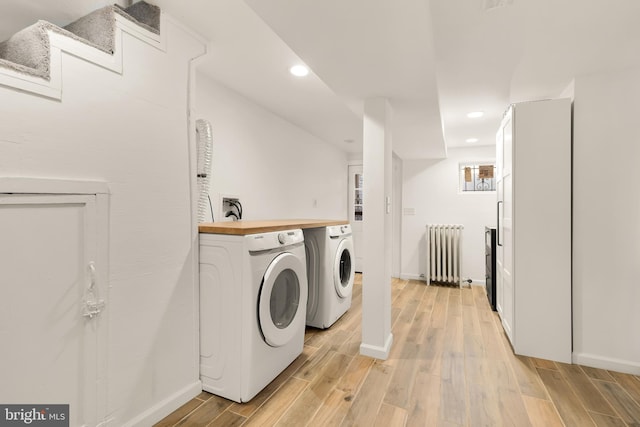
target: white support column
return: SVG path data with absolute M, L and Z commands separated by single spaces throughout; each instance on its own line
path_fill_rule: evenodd
M 391 309 L 392 233 L 391 195 L 392 191 L 392 159 L 391 108 L 386 98 L 375 98 L 365 100 L 363 138 L 364 216 L 363 229 L 364 243 L 362 309 L 362 342 L 360 348 L 361 354 L 380 359 L 387 359 L 393 340 L 391 329 Z

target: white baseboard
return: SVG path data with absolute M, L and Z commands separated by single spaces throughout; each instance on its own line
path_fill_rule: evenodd
M 636 375 L 640 375 L 640 363 L 630 361 L 583 353 L 574 353 L 572 356 L 572 363 L 590 367 L 609 370 Z
M 361 343 L 360 348 L 360 354 L 382 360 L 386 360 L 388 358 L 391 346 L 393 342 L 393 334 L 390 332 L 383 347 L 377 346 Z
M 121 425 L 124 427 L 143 427 L 152 425 L 158 422 L 202 392 L 202 383 L 198 380 L 158 403 L 131 420 Z M 109 426 L 115 425 L 110 423 Z
M 400 279 L 405 280 L 418 280 L 426 282 L 426 278 L 422 275 L 414 274 L 401 273 L 399 276 Z M 471 279 L 472 281 L 471 285 L 474 286 L 486 286 L 486 282 L 485 280 L 475 279 Z M 463 281 L 463 285 L 467 283 Z
M 405 280 L 415 280 L 426 281 L 424 277 L 422 275 L 410 274 L 405 274 L 401 273 L 399 276 L 400 279 Z

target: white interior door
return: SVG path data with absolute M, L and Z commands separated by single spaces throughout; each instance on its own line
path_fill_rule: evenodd
M 349 218 L 352 228 L 353 241 L 354 247 L 353 251 L 355 268 L 355 272 L 362 272 L 363 260 L 363 223 L 364 219 L 363 204 L 363 165 L 349 165 L 349 183 L 348 187 L 349 195 Z
M 102 327 L 99 301 L 106 297 L 101 273 L 95 273 L 95 262 L 97 253 L 96 195 L 48 195 L 0 194 L 0 340 L 3 344 L 0 353 L 0 402 L 10 404 L 70 404 L 69 426 L 97 425 L 98 416 L 98 396 L 103 396 L 104 372 L 98 372 L 98 329 Z M 86 302 L 97 304 L 87 308 Z M 87 293 L 92 286 L 93 297 Z
M 512 118 L 509 113 L 504 120 L 502 130 L 502 139 L 499 154 L 499 170 L 500 176 L 497 185 L 498 206 L 497 247 L 497 255 L 496 259 L 498 294 L 498 308 L 505 331 L 511 340 L 513 338 L 514 314 L 513 250 L 513 175 L 512 171 L 513 153 L 513 135 Z

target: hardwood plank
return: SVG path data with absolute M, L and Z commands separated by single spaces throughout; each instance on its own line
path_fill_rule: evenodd
M 443 329 L 430 327 L 426 333 L 425 339 L 419 344 L 418 353 L 418 370 L 435 375 L 440 375 L 441 371 L 443 351 L 444 351 L 444 343 L 446 335 Z
M 293 375 L 295 377 L 306 381 L 310 381 L 322 370 L 324 366 L 331 358 L 336 351 L 331 350 L 332 345 L 329 343 L 325 343 L 322 347 L 317 350 L 312 357 L 305 361 L 302 365 Z
M 521 395 L 517 390 L 509 387 L 498 386 L 497 398 L 499 402 L 501 421 L 498 425 L 509 425 L 521 427 L 531 426 L 531 423 Z
M 614 417 L 589 411 L 589 413 L 595 423 L 599 427 L 625 427 L 628 425 L 618 417 Z
M 469 400 L 470 404 L 469 409 L 470 426 L 496 426 L 501 424 L 501 417 L 498 399 L 496 399 L 497 393 L 495 386 L 483 384 L 469 384 Z
M 353 398 L 354 395 L 358 393 L 360 387 L 366 378 L 374 362 L 372 358 L 365 356 L 358 355 L 352 359 L 347 369 L 347 371 L 338 382 L 336 386 L 337 389 L 344 392 L 347 397 Z
M 455 288 L 450 290 L 449 294 L 447 312 L 447 317 L 457 317 L 461 316 L 461 289 Z
M 352 406 L 349 409 L 342 424 L 345 425 L 374 425 L 378 409 L 381 403 L 388 384 L 391 378 L 391 367 L 378 363 L 374 363 L 369 372 L 361 388 L 353 400 Z
M 347 409 L 350 404 L 346 401 L 347 395 L 345 392 L 334 388 L 325 399 L 320 407 L 311 420 L 310 420 L 308 425 L 314 427 L 316 426 L 321 427 L 340 424 L 346 413 Z M 341 415 L 340 414 L 336 415 L 341 407 L 346 407 Z
M 609 372 L 603 369 L 594 368 L 585 366 L 581 366 L 581 368 L 585 373 L 585 374 L 591 378 L 596 379 L 608 381 L 614 381 L 613 377 L 609 374 Z
M 433 426 L 437 425 L 440 408 L 440 377 L 429 374 L 428 372 L 423 371 L 417 373 L 413 392 L 411 395 L 407 411 L 406 427 L 421 426 Z
M 528 396 L 522 396 L 523 401 L 530 420 L 533 427 L 563 427 L 564 425 L 555 407 L 551 401 Z
M 426 285 L 422 282 L 393 279 L 391 300 L 395 303 L 393 329 L 395 341 L 388 361 L 382 362 L 359 354 L 361 335 L 361 274 L 355 280 L 351 309 L 328 330 L 306 329 L 304 353 L 249 403 L 237 404 L 204 392 L 185 404 L 156 425 L 161 427 L 180 426 L 290 425 L 331 426 L 373 425 L 468 426 L 488 425 L 577 426 L 599 425 L 607 426 L 640 425 L 640 378 L 636 376 L 514 355 L 497 314 L 491 311 L 483 287 L 474 287 L 460 289 Z
M 431 326 L 435 328 L 444 328 L 446 321 L 446 315 L 448 299 L 448 288 L 437 287 L 437 293 L 435 299 L 434 306 L 431 315 Z
M 303 349 L 303 353 L 297 358 L 280 374 L 250 401 L 245 403 L 233 403 L 229 410 L 237 414 L 245 417 L 249 417 L 282 386 L 282 384 L 286 381 L 297 371 L 314 356 L 317 351 L 317 348 L 306 346 Z
M 418 343 L 423 338 L 423 334 L 429 326 L 430 322 L 429 313 L 423 312 L 416 309 L 416 311 L 408 332 L 407 339 L 408 342 Z
M 497 329 L 493 316 L 489 322 L 480 320 L 480 326 L 485 350 L 485 357 L 502 360 L 505 356 L 505 351 L 503 347 L 500 335 L 505 335 Z
M 478 335 L 473 333 L 468 333 L 463 325 L 463 330 L 465 330 L 463 337 L 464 352 L 466 357 L 480 358 L 484 356 L 485 350 L 482 335 Z
M 204 403 L 201 399 L 194 398 L 183 405 L 174 411 L 162 420 L 154 425 L 154 427 L 169 427 L 173 426 L 196 409 Z
M 283 385 L 274 396 L 264 403 L 246 422 L 242 427 L 261 426 L 259 427 L 275 425 L 277 421 L 284 413 L 306 389 L 309 384 L 308 382 L 291 376 Z
M 202 401 L 205 401 L 209 399 L 213 396 L 211 393 L 204 391 L 202 391 L 199 395 L 194 398 Z
M 541 368 L 536 369 L 541 378 L 543 383 L 547 389 L 551 398 L 564 422 L 567 427 L 574 427 L 592 426 L 594 423 L 569 385 L 562 374 L 558 371 Z
M 437 292 L 437 287 L 427 285 L 423 283 L 425 290 L 421 301 L 418 307 L 417 312 L 431 313 L 433 309 L 435 303 Z
M 614 372 L 612 371 L 608 373 L 619 385 L 625 389 L 625 390 L 636 403 L 640 404 L 640 379 L 636 376 L 629 374 Z
M 514 373 L 522 394 L 525 396 L 548 400 L 549 399 L 546 391 L 530 358 L 514 354 L 510 351 L 505 350 L 506 357 Z
M 344 374 L 351 359 L 349 356 L 331 352 L 332 356 L 328 363 L 324 366 L 322 370 L 313 380 L 309 386 L 293 404 L 289 408 L 278 422 L 279 425 L 286 425 L 295 426 L 304 425 L 319 409 L 323 402 L 328 396 L 340 377 Z
M 396 364 L 391 380 L 388 386 L 384 399 L 384 403 L 398 407 L 403 408 L 407 407 L 410 395 L 412 391 L 415 374 L 417 367 L 417 356 L 419 349 L 417 344 L 413 342 L 406 342 L 401 350 L 400 363 Z
M 554 361 L 536 358 L 534 357 L 529 358 L 531 359 L 533 363 L 536 368 L 541 368 L 553 370 L 558 370 L 558 367 Z
M 359 324 L 352 332 L 350 336 L 346 339 L 344 343 L 336 349 L 336 353 L 337 352 L 353 357 L 357 356 L 360 352 L 361 336 L 361 327 Z
M 481 336 L 480 321 L 478 315 L 477 310 L 475 306 L 462 306 L 463 328 L 464 326 L 465 333 L 468 333 Z
M 377 415 L 374 426 L 385 427 L 404 426 L 407 417 L 407 413 L 405 409 L 400 408 L 384 403 L 383 403 L 380 408 Z
M 440 418 L 445 421 L 451 422 L 460 425 L 465 424 L 467 412 L 464 360 L 463 354 L 459 352 L 445 351 L 442 363 L 442 371 L 440 393 Z
M 327 340 L 331 335 L 332 331 L 324 330 L 312 327 L 306 327 L 305 338 L 304 344 L 307 346 L 310 346 L 318 348 L 322 346 Z
M 491 311 L 489 304 L 485 286 L 472 286 L 470 289 L 473 295 L 474 305 L 478 308 L 484 310 L 487 308 Z
M 473 292 L 474 291 L 470 288 L 463 288 L 461 291 L 461 302 L 462 306 L 475 306 L 475 302 Z
M 232 402 L 221 397 L 213 395 L 213 396 L 188 415 L 175 424 L 177 426 L 187 426 L 192 427 L 205 426 L 215 418 L 223 413 L 228 408 L 229 408 Z
M 465 357 L 466 377 L 468 383 L 491 385 L 499 386 L 512 389 L 517 389 L 518 387 L 516 379 L 509 367 L 508 362 L 501 360 L 483 358 Z
M 573 388 L 574 391 L 585 407 L 595 412 L 616 417 L 616 413 L 600 392 L 596 388 L 592 382 L 578 365 L 571 365 L 557 362 L 556 364 L 560 369 L 566 379 Z
M 457 352 L 464 353 L 464 339 L 463 324 L 461 316 L 452 316 L 447 318 L 446 332 L 447 338 L 444 343 L 444 351 Z
M 214 419 L 211 423 L 207 424 L 207 427 L 235 427 L 243 425 L 243 424 L 248 419 L 235 413 L 230 411 L 226 411 Z
M 640 405 L 632 399 L 630 395 L 617 383 L 598 380 L 593 380 L 593 381 L 597 388 L 604 396 L 617 412 L 622 420 L 631 425 L 640 425 Z

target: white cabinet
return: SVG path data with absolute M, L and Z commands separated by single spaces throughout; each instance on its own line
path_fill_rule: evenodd
M 571 363 L 572 338 L 571 323 L 571 102 L 568 98 L 514 104 L 507 111 L 497 134 L 497 251 L 496 262 L 497 308 L 505 331 L 510 340 L 516 354 Z
M 105 191 L 106 186 L 82 185 L 46 180 L 0 179 L 0 334 L 3 344 L 0 354 L 0 401 L 6 404 L 69 404 L 69 426 L 95 426 L 106 417 L 106 331 L 107 240 L 108 210 Z

